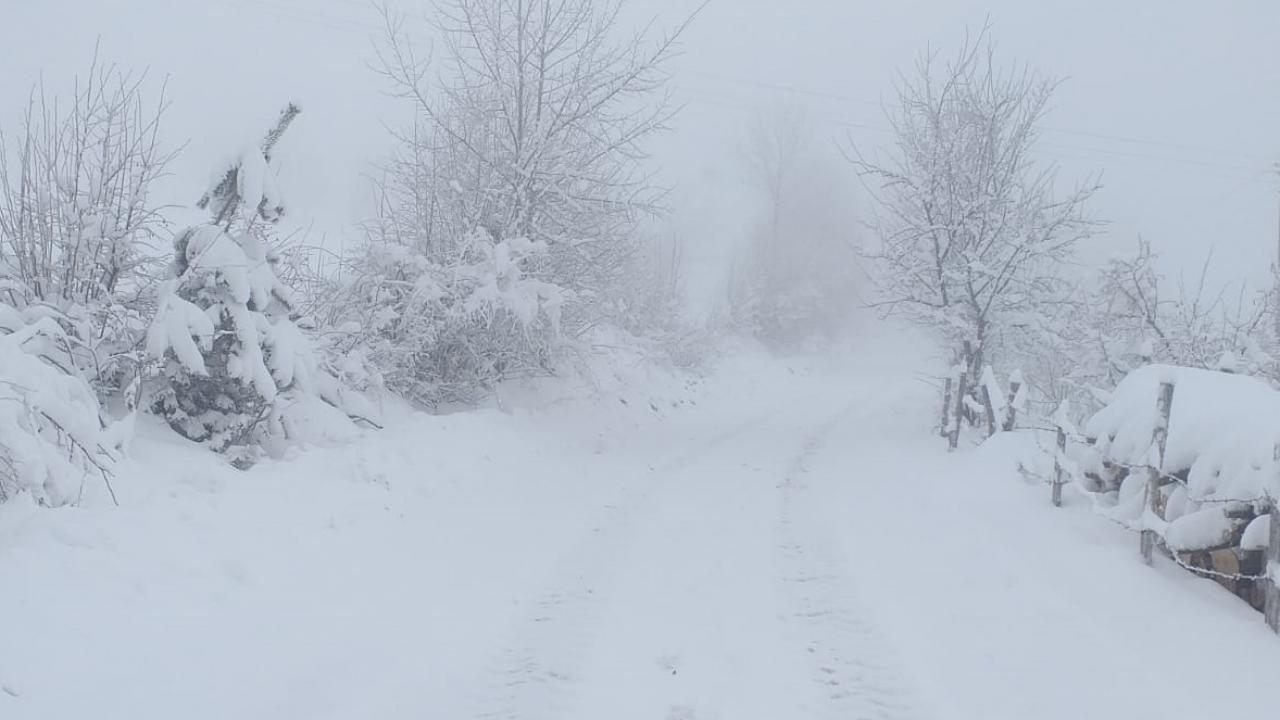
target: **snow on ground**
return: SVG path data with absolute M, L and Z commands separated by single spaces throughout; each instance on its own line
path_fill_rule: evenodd
M 1069 494 L 1064 509 L 1049 507 L 1047 488 L 1022 481 L 1010 459 L 1025 450 L 1025 435 L 952 456 L 929 431 L 935 392 L 920 379 L 919 347 L 894 335 L 872 338 L 841 359 L 771 358 L 750 351 L 725 359 L 706 380 L 695 381 L 631 364 L 597 380 L 593 394 L 571 388 L 554 397 L 508 393 L 501 408 L 443 416 L 407 415 L 345 447 L 319 447 L 238 474 L 157 427 L 143 427 L 130 468 L 116 481 L 119 509 L 99 501 L 52 512 L 13 502 L 0 508 L 0 717 L 8 718 L 598 718 L 674 720 L 813 718 L 1206 718 L 1227 712 L 1266 717 L 1280 646 L 1255 613 L 1217 586 L 1161 563 L 1153 570 L 1138 562 L 1135 537 L 1089 512 L 1087 500 Z

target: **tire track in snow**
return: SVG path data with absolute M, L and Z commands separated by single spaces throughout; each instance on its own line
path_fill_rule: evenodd
M 763 424 L 795 405 L 794 401 L 781 407 L 772 407 L 649 470 L 649 478 L 639 482 L 600 515 L 589 532 L 557 565 L 548 588 L 516 622 L 487 672 L 488 680 L 476 699 L 477 709 L 470 715 L 477 720 L 560 720 L 571 715 L 585 659 L 594 646 L 593 639 L 610 603 L 611 588 L 621 568 L 617 560 L 626 554 L 638 519 L 676 473 L 716 449 Z
M 850 406 L 821 426 L 807 439 L 779 486 L 778 532 L 785 594 L 794 609 L 789 618 L 797 628 L 810 668 L 818 699 L 813 711 L 816 716 L 844 720 L 920 720 L 927 716 L 893 660 L 893 654 L 878 629 L 872 613 L 859 601 L 856 585 L 838 548 L 821 530 L 818 518 L 803 509 L 809 461 L 821 450 L 830 432 L 853 413 L 856 406 Z

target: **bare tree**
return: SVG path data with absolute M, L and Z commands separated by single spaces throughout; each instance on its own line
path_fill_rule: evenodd
M 779 245 L 787 192 L 796 181 L 795 174 L 806 161 L 815 141 L 815 130 L 812 118 L 802 110 L 792 105 L 756 116 L 748 132 L 748 141 L 744 149 L 744 155 L 755 178 L 767 193 L 769 202 L 771 242 Z
M 498 241 L 515 236 L 548 243 L 549 252 L 534 271 L 542 279 L 573 288 L 584 301 L 599 302 L 625 267 L 637 224 L 646 215 L 660 210 L 661 193 L 642 166 L 645 140 L 665 129 L 675 110 L 665 89 L 666 67 L 688 22 L 657 38 L 648 33 L 619 40 L 621 0 L 445 0 L 438 9 L 438 27 L 449 61 L 436 88 L 428 87 L 428 68 L 415 54 L 401 19 L 385 11 L 388 38 L 381 64 L 396 93 L 412 100 L 420 116 L 415 130 L 402 138 L 410 150 L 401 156 L 423 188 L 430 216 L 416 219 L 420 232 L 461 234 L 482 227 Z
M 1111 257 L 1097 273 L 1077 284 L 1070 297 L 1002 326 L 994 343 L 1017 362 L 1034 392 L 1030 400 L 1047 414 L 1067 399 L 1072 410 L 1085 416 L 1105 402 L 1108 393 L 1134 368 L 1153 362 L 1251 374 L 1280 380 L 1274 354 L 1276 345 L 1269 320 L 1273 307 L 1273 291 L 1251 289 L 1246 283 L 1213 287 L 1208 280 L 1212 254 L 1193 278 L 1166 279 L 1158 269 L 1158 257 L 1148 242 L 1140 238 L 1133 254 Z
M 1096 227 L 1085 215 L 1084 205 L 1099 186 L 1092 179 L 1060 197 L 1055 195 L 1056 167 L 1036 164 L 1033 152 L 1038 130 L 1058 81 L 1044 78 L 1024 66 L 999 67 L 986 29 L 965 41 L 957 56 L 943 64 L 935 52 L 926 52 L 917 63 L 914 76 L 903 76 L 898 86 L 898 103 L 888 117 L 896 138 L 896 149 L 888 158 L 853 153 L 859 170 L 877 181 L 879 247 L 869 253 L 876 266 L 881 295 L 878 306 L 901 313 L 942 333 L 971 379 L 978 376 L 993 350 L 992 341 L 999 329 L 1064 299 L 1069 289 L 1060 274 L 1076 243 Z
M 834 327 L 854 305 L 856 257 L 854 253 L 855 218 L 849 206 L 848 191 L 837 171 L 845 169 L 821 150 L 816 126 L 809 113 L 791 105 L 758 114 L 747 132 L 743 156 L 756 189 L 763 194 L 762 213 L 735 259 L 729 290 L 730 315 L 741 328 L 768 342 L 792 342 Z
M 166 103 L 163 86 L 154 105 L 143 104 L 145 74 L 135 75 L 110 64 L 101 64 L 96 55 L 86 75 L 77 78 L 69 104 L 48 95 L 42 83 L 31 95 L 22 129 L 10 150 L 11 138 L 0 134 L 0 260 L 7 263 L 35 299 L 55 304 L 86 303 L 116 291 L 121 282 L 147 260 L 146 246 L 162 224 L 159 209 L 149 202 L 150 184 L 162 174 L 172 155 L 159 147 L 159 125 Z
M 663 194 L 643 167 L 645 140 L 664 129 L 675 110 L 665 90 L 666 66 L 687 23 L 666 34 L 621 35 L 619 0 L 445 0 L 436 8 L 437 28 L 447 59 L 436 74 L 416 52 L 402 17 L 383 9 L 387 35 L 379 67 L 395 94 L 409 100 L 416 114 L 412 127 L 397 133 L 398 149 L 376 186 L 380 209 L 365 249 L 352 260 L 352 308 L 363 330 L 345 345 L 367 345 L 393 387 L 425 402 L 472 400 L 494 381 L 512 375 L 550 372 L 562 332 L 576 337 L 601 320 L 623 317 L 636 301 L 632 272 L 643 266 L 640 221 L 660 211 Z
M 1131 256 L 1111 259 L 1101 274 L 1101 283 L 1095 295 L 1096 310 L 1092 313 L 1098 345 L 1118 347 L 1105 353 L 1113 366 L 1121 352 L 1138 355 L 1140 361 L 1151 361 L 1218 370 L 1224 356 L 1235 356 L 1242 368 L 1261 374 L 1273 374 L 1273 360 L 1265 358 L 1264 348 L 1273 344 L 1267 334 L 1270 329 L 1268 321 L 1273 310 L 1273 291 L 1250 291 L 1246 283 L 1214 289 L 1207 283 L 1214 256 L 1210 252 L 1193 283 L 1180 274 L 1173 293 L 1162 293 L 1164 279 L 1156 269 L 1157 257 L 1146 240 L 1139 240 L 1136 252 Z

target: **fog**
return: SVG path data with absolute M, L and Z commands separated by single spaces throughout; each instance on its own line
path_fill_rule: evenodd
M 1273 166 L 1280 154 L 1280 65 L 1275 54 L 1280 7 L 1270 2 L 1109 2 L 1093 0 L 1065 3 L 985 2 L 741 2 L 711 3 L 690 32 L 675 80 L 688 107 L 660 156 L 677 184 L 687 223 L 704 228 L 710 257 L 729 239 L 722 236 L 743 199 L 726 187 L 740 188 L 729 149 L 719 140 L 771 105 L 801 103 L 821 122 L 832 151 L 845 139 L 869 149 L 890 144 L 882 109 L 892 99 L 895 76 L 929 46 L 944 51 L 961 42 L 966 28 L 977 29 L 989 20 L 1001 55 L 1065 80 L 1055 98 L 1040 150 L 1045 159 L 1060 164 L 1064 183 L 1100 171 L 1105 186 L 1093 205 L 1095 216 L 1110 224 L 1086 249 L 1097 257 L 1131 249 L 1140 234 L 1165 255 L 1170 273 L 1186 265 L 1198 267 L 1212 247 L 1219 281 L 1244 276 L 1255 282 L 1265 278 L 1277 243 L 1277 181 Z M 662 2 L 663 13 L 676 13 L 697 3 Z
M 1062 182 L 1100 172 L 1105 186 L 1090 207 L 1108 227 L 1082 250 L 1095 257 L 1132 249 L 1140 235 L 1162 254 L 1168 275 L 1199 265 L 1212 250 L 1214 281 L 1264 280 L 1277 243 L 1276 158 L 1280 156 L 1280 64 L 1274 59 L 1280 7 L 1266 0 L 1214 3 L 1145 0 L 1120 4 L 1098 0 L 1064 3 L 914 1 L 892 2 L 715 0 L 703 6 L 682 40 L 682 55 L 671 65 L 673 97 L 684 106 L 668 133 L 653 143 L 651 163 L 658 181 L 670 188 L 671 214 L 661 231 L 686 241 L 688 288 L 694 308 L 710 309 L 723 297 L 731 255 L 757 219 L 758 200 L 741 152 L 753 120 L 785 108 L 801 108 L 813 121 L 815 142 L 838 162 L 842 143 L 870 150 L 891 144 L 882 113 L 898 72 L 928 47 L 945 50 L 988 21 L 1002 58 L 1063 78 L 1038 152 L 1062 167 Z M 314 235 L 344 245 L 371 210 L 365 174 L 389 148 L 384 123 L 399 124 L 408 115 L 369 68 L 381 21 L 376 11 L 358 0 L 216 0 L 176 4 L 161 0 L 6 0 L 0 34 L 6 69 L 0 77 L 0 119 L 13 125 L 33 83 L 42 78 L 54 90 L 66 88 L 100 42 L 102 57 L 167 80 L 172 107 L 164 126 L 170 144 L 187 143 L 164 190 L 167 201 L 186 204 L 198 195 L 213 159 L 257 132 L 289 97 L 303 101 L 308 115 L 282 149 L 281 166 L 292 199 Z M 674 26 L 702 6 L 698 0 L 633 0 L 625 5 L 629 22 Z M 855 210 L 866 202 L 851 172 L 845 204 Z M 427 3 L 394 2 L 420 21 Z M 424 46 L 430 46 L 428 22 L 416 23 Z
M 1277 718 L 1280 624 L 1280 0 L 384 0 L 0 0 L 0 720 L 110 718 L 256 719 L 787 720 L 806 718 L 1013 720 Z

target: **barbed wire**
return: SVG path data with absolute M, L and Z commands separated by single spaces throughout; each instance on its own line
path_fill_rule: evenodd
M 1151 528 L 1144 528 L 1155 532 L 1166 555 L 1178 566 L 1197 575 L 1233 581 L 1273 581 L 1280 585 L 1280 578 L 1273 578 L 1266 568 L 1261 574 L 1227 573 L 1214 569 L 1193 565 L 1183 559 L 1180 553 L 1210 553 L 1217 549 L 1232 549 L 1228 547 L 1221 548 L 1179 549 L 1171 548 L 1163 534 Z M 1201 498 L 1192 495 L 1188 482 L 1180 477 L 1149 465 L 1104 461 L 1112 465 L 1130 470 L 1156 471 L 1160 478 L 1171 480 L 1185 489 L 1189 499 L 1199 504 L 1226 503 L 1252 504 L 1262 502 L 1269 504 L 1273 508 L 1270 514 L 1273 522 L 1280 514 L 1280 507 L 1266 490 L 1261 496 L 1251 499 L 1219 498 Z M 1096 498 L 1107 493 L 1095 491 L 1088 487 L 1077 474 L 1064 465 L 1063 470 L 1068 474 L 1069 480 L 1063 484 L 1073 487 L 1090 502 L 1090 509 L 1095 515 L 1132 533 L 1141 533 L 1143 529 L 1103 511 Z M 1046 485 L 1054 485 L 1056 480 L 1030 470 L 1020 463 L 1018 469 L 1024 476 L 1038 479 Z M 1093 448 L 1092 438 L 1062 429 L 1070 442 Z M 1025 426 L 1014 429 L 1056 433 L 1061 429 L 1030 426 Z M 1051 451 L 1043 446 L 1037 437 L 1037 447 L 1043 452 L 1056 456 L 1056 449 Z

